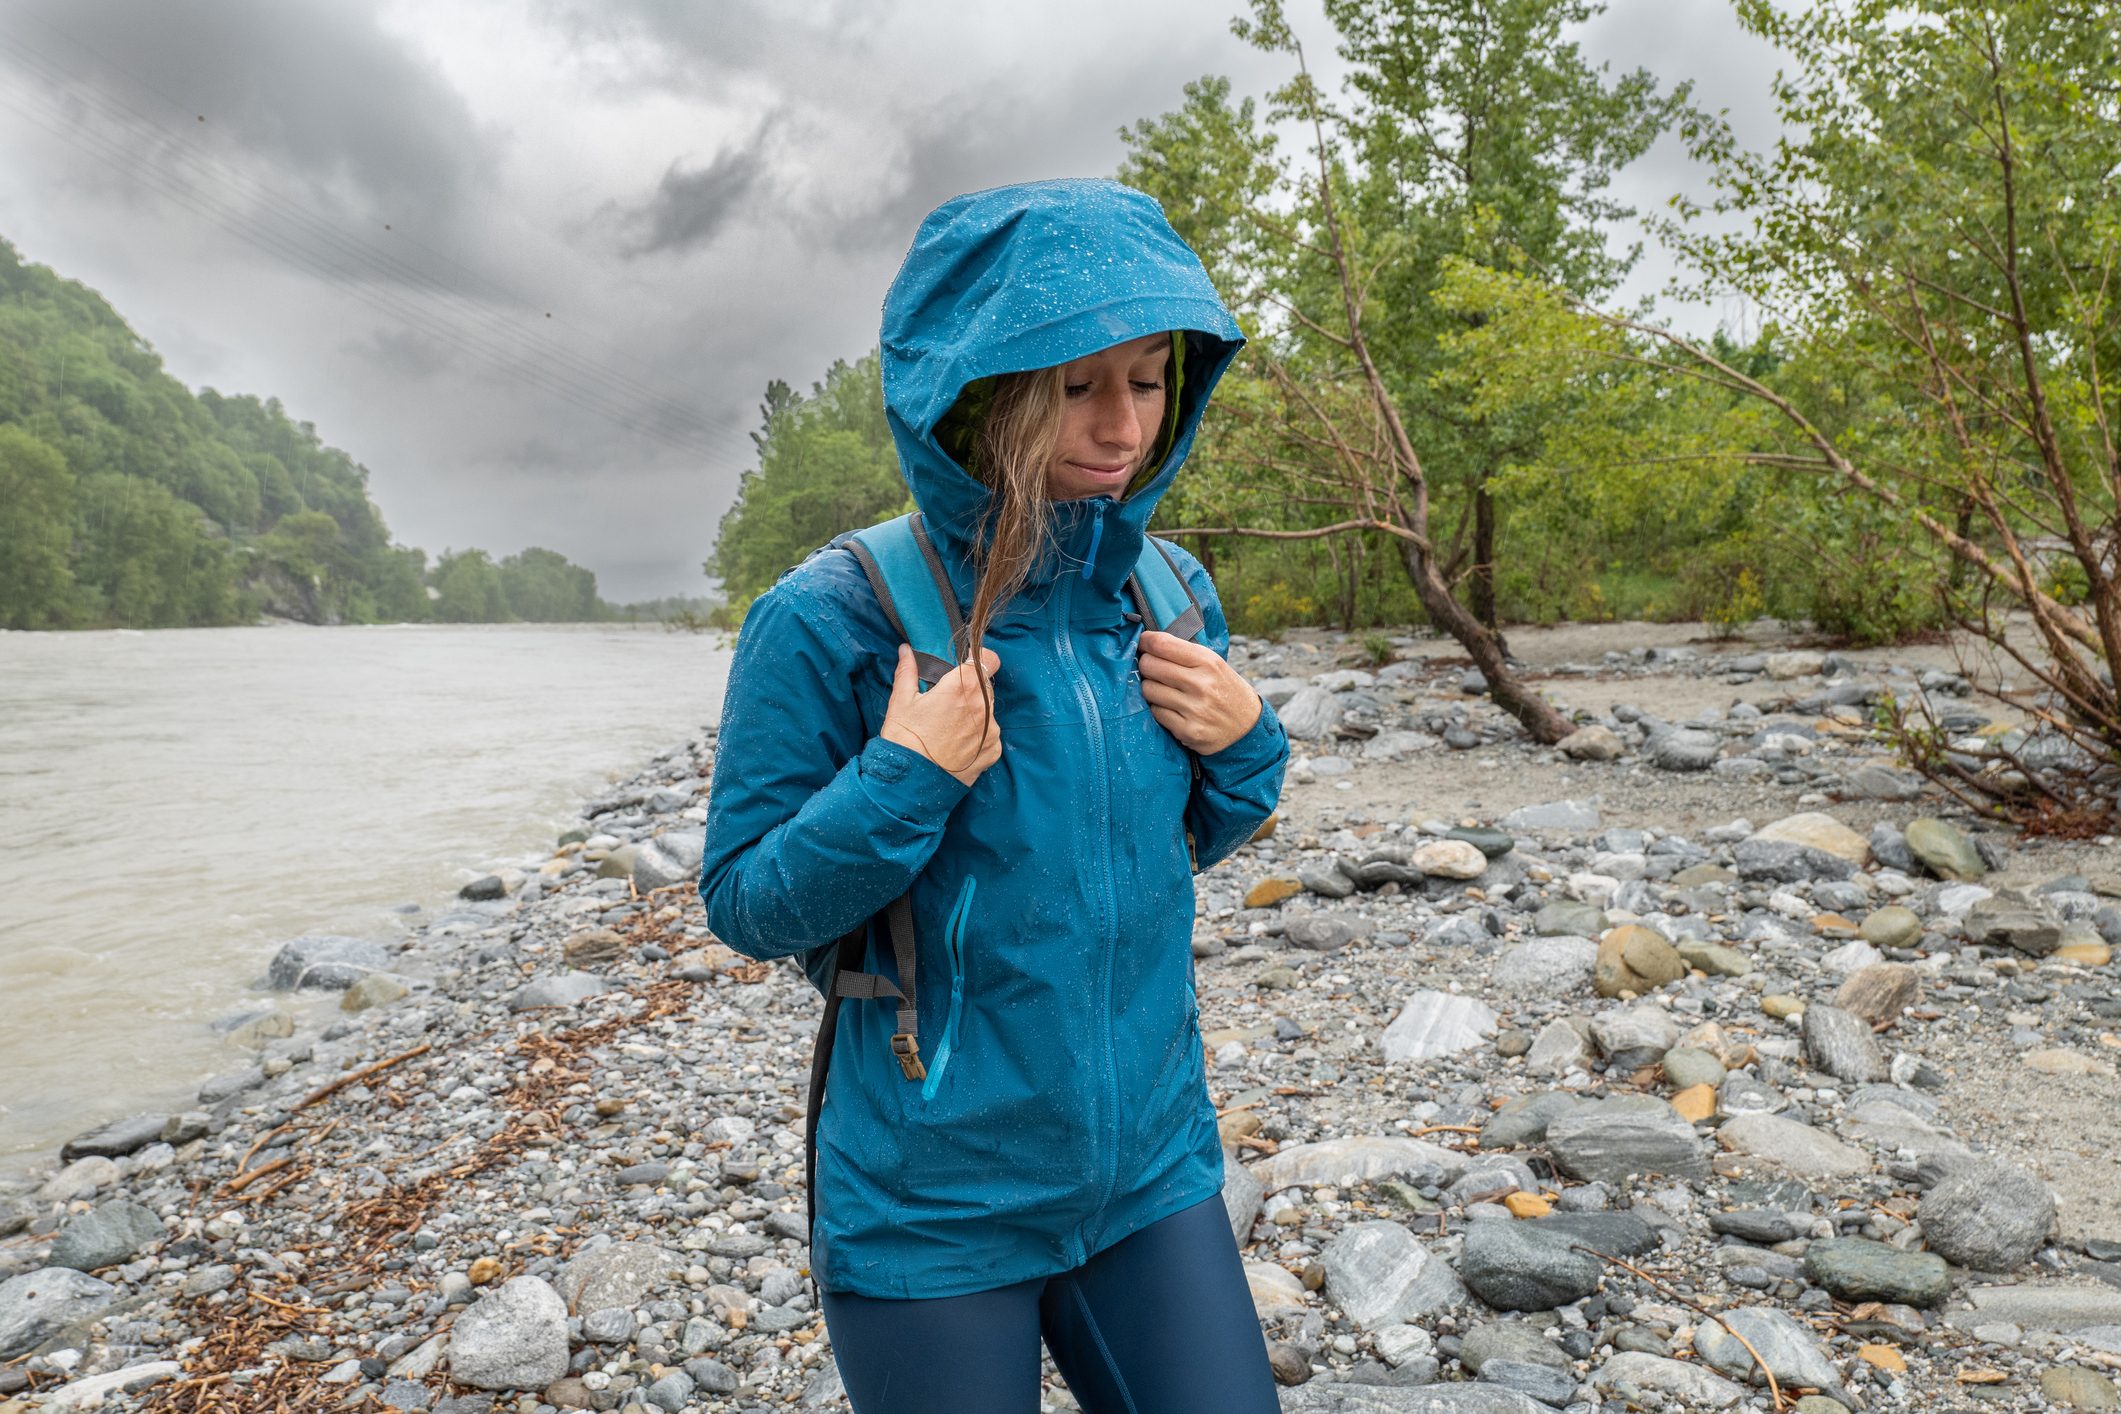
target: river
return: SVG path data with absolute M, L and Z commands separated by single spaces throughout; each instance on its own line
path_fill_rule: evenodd
M 718 718 L 730 654 L 720 638 L 647 627 L 510 625 L 250 628 L 58 634 L 0 633 L 0 1164 L 18 1164 L 98 1122 L 148 1109 L 185 1109 L 198 1082 L 248 1063 L 210 1029 L 211 1020 L 262 1000 L 250 988 L 281 941 L 311 930 L 388 936 L 402 926 L 404 904 L 435 910 L 487 864 L 543 850 L 585 797 Z

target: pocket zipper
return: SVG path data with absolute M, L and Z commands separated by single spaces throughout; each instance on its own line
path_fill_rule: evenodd
M 950 999 L 944 1029 L 921 1093 L 924 1102 L 932 1099 L 954 1048 L 962 1006 L 964 978 L 963 951 L 963 936 L 976 886 L 976 877 L 968 875 L 946 923 L 945 943 L 951 969 Z

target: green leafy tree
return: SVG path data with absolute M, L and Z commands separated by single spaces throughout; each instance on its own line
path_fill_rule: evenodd
M 431 578 L 436 591 L 432 617 L 443 622 L 505 622 L 511 618 L 501 572 L 484 550 L 471 549 L 459 552 L 446 550 L 438 560 Z
M 501 560 L 498 566 L 505 603 L 511 617 L 532 622 L 590 622 L 607 616 L 607 608 L 598 596 L 593 572 L 575 565 L 560 553 L 535 546 Z
M 737 497 L 722 521 L 706 571 L 721 580 L 725 598 L 724 623 L 737 624 L 751 601 L 788 568 L 838 533 L 870 524 L 911 508 L 884 414 L 879 359 L 874 352 L 853 363 L 836 362 L 806 398 L 778 380 L 770 384 L 761 410 L 762 428 L 751 435 L 759 461 L 740 481 Z
M 0 425 L 0 625 L 14 630 L 54 627 L 65 623 L 72 604 L 73 583 L 71 565 L 73 478 L 59 452 L 18 426 Z

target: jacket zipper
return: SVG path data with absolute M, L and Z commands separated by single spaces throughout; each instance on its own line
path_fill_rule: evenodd
M 969 923 L 970 907 L 976 886 L 976 877 L 968 875 L 946 923 L 944 935 L 946 955 L 950 968 L 950 995 L 945 1025 L 922 1089 L 923 1102 L 932 1100 L 956 1044 L 962 1007 L 965 970 L 963 952 L 964 932 Z
M 1069 611 L 1076 595 L 1074 584 L 1066 592 L 1053 595 L 1056 619 L 1054 637 L 1058 657 L 1074 682 L 1085 716 L 1092 756 L 1091 776 L 1095 821 L 1092 834 L 1096 843 L 1099 898 L 1102 909 L 1100 940 L 1099 1013 L 1105 1032 L 1098 1056 L 1102 1076 L 1104 1123 L 1104 1170 L 1100 1176 L 1099 1212 L 1109 1204 L 1117 1180 L 1118 1106 L 1111 1026 L 1112 951 L 1116 945 L 1116 900 L 1113 893 L 1110 839 L 1109 779 L 1106 763 L 1103 725 L 1094 692 L 1074 649 Z M 1093 547 L 1101 540 L 1103 517 L 1109 502 L 1101 498 L 1091 502 Z M 1087 578 L 1091 567 L 1086 563 L 1081 577 Z

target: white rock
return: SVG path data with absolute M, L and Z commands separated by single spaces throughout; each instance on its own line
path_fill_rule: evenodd
M 1426 989 L 1413 994 L 1381 1035 L 1380 1044 L 1387 1062 L 1430 1059 L 1474 1048 L 1496 1032 L 1497 1013 L 1473 998 Z

